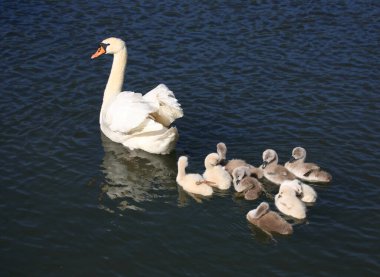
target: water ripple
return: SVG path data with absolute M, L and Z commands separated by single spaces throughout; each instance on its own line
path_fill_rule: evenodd
M 376 151 L 380 137 L 380 99 L 378 95 L 380 68 L 378 38 L 380 7 L 377 1 L 264 2 L 258 1 L 247 3 L 162 1 L 158 3 L 141 0 L 121 4 L 107 1 L 19 2 L 6 0 L 1 3 L 2 25 L 0 29 L 3 69 L 0 74 L 1 98 L 1 209 L 2 275 L 153 275 L 242 275 L 287 275 L 354 276 L 358 275 L 375 276 L 379 271 L 377 241 L 379 235 L 377 224 L 379 174 L 377 167 L 380 156 Z M 314 185 L 319 197 L 318 202 L 309 208 L 306 222 L 292 222 L 295 235 L 270 238 L 246 222 L 245 214 L 263 201 L 274 203 L 264 197 L 252 202 L 236 199 L 231 191 L 217 193 L 211 198 L 195 199 L 176 186 L 176 158 L 185 153 L 190 159 L 189 171 L 203 173 L 203 159 L 221 140 L 227 144 L 230 158 L 242 158 L 256 165 L 260 165 L 262 152 L 267 148 L 276 149 L 281 163 L 288 161 L 293 147 L 300 145 L 308 149 L 308 159 L 318 163 L 334 175 L 331 185 Z M 117 36 L 126 39 L 129 55 L 124 87 L 127 91 L 146 92 L 159 83 L 166 83 L 175 93 L 185 111 L 185 116 L 176 122 L 181 136 L 175 153 L 163 157 L 127 150 L 103 137 L 99 129 L 98 119 L 102 95 L 113 58 L 108 56 L 93 60 L 89 59 L 99 42 L 109 36 Z

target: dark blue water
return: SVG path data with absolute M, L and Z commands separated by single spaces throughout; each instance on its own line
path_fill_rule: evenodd
M 0 276 L 306 276 L 380 276 L 379 216 L 380 66 L 380 5 L 378 1 L 247 1 L 243 2 L 211 1 L 180 1 L 14 1 L 3 0 L 0 4 L 1 69 L 0 73 L 1 105 Z M 247 223 L 244 215 L 263 201 L 274 203 L 265 197 L 253 202 L 236 199 L 232 191 L 216 193 L 212 198 L 198 202 L 179 189 L 175 181 L 177 156 L 185 154 L 189 155 L 189 171 L 203 173 L 203 158 L 212 151 L 220 140 L 229 146 L 229 157 L 242 158 L 258 166 L 261 162 L 261 154 L 267 148 L 276 149 L 282 164 L 287 161 L 293 148 L 300 145 L 308 149 L 308 160 L 316 162 L 333 174 L 333 182 L 326 186 L 314 186 L 319 195 L 317 203 L 309 208 L 307 222 L 294 222 L 293 236 L 275 236 L 275 241 Z M 89 60 L 100 41 L 110 36 L 120 37 L 127 41 L 129 56 L 124 88 L 145 93 L 161 82 L 174 91 L 186 115 L 175 123 L 181 135 L 176 151 L 166 157 L 129 151 L 101 136 L 98 120 L 102 96 L 112 61 L 110 56 Z

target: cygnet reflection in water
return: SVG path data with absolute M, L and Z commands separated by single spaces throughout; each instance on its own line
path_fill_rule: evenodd
M 158 155 L 152 154 L 139 150 L 132 151 L 120 144 L 114 142 L 110 140 L 102 134 L 101 138 L 105 154 L 103 160 L 101 167 L 105 177 L 105 183 L 102 187 L 102 193 L 107 195 L 112 200 L 118 199 L 122 200 L 118 208 L 122 210 L 129 208 L 142 210 L 135 206 L 137 203 L 165 197 L 163 191 L 176 190 L 176 185 L 175 181 L 176 173 L 176 160 L 175 153 L 168 155 Z

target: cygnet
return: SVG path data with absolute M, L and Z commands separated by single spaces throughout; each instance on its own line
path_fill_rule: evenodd
M 207 181 L 199 174 L 191 173 L 193 174 L 186 174 L 186 170 L 185 170 L 188 165 L 188 158 L 185 156 L 181 156 L 178 160 L 177 167 L 178 165 L 178 171 L 176 179 L 177 183 L 186 191 L 192 193 L 201 195 L 206 196 L 210 196 L 213 194 L 213 190 L 208 184 L 207 186 L 208 181 Z
M 285 184 L 291 187 L 293 187 L 296 192 L 296 193 L 302 201 L 308 203 L 312 203 L 316 202 L 317 196 L 317 194 L 315 190 L 309 185 L 305 184 L 300 181 L 296 179 L 294 180 L 285 180 L 281 185 Z
M 238 167 L 243 166 L 249 167 L 250 169 L 250 175 L 252 175 L 257 178 L 260 179 L 263 177 L 263 173 L 261 169 L 249 164 L 245 161 L 241 159 L 234 159 L 228 160 L 226 159 L 227 149 L 225 143 L 221 142 L 217 144 L 217 153 L 219 154 L 220 158 L 220 163 L 231 176 L 233 171 L 233 170 Z
M 285 214 L 293 217 L 298 219 L 302 219 L 306 218 L 306 208 L 304 203 L 297 197 L 297 193 L 300 194 L 302 193 L 302 187 L 298 184 L 289 184 L 285 182 L 280 186 L 278 194 L 277 193 L 275 197 L 275 204 L 278 210 Z
M 269 204 L 266 202 L 262 202 L 257 208 L 248 212 L 246 216 L 247 220 L 261 229 L 265 232 L 269 234 L 274 233 L 280 233 L 278 234 L 288 235 L 293 233 L 293 227 L 277 213 L 269 209 Z
M 219 163 L 220 158 L 218 154 L 216 153 L 211 153 L 206 156 L 204 163 L 206 169 L 203 175 L 204 178 L 214 184 L 211 184 L 221 190 L 226 190 L 230 188 L 232 181 L 232 179 L 230 175 Z
M 262 192 L 263 190 L 262 185 L 256 178 L 252 177 L 250 177 L 250 170 L 249 168 L 245 166 L 241 166 L 234 169 L 232 174 L 234 187 L 236 191 L 243 194 L 245 199 L 248 200 L 254 200 L 258 198 Z
M 305 163 L 306 155 L 306 150 L 301 147 L 295 147 L 292 152 L 292 156 L 290 160 L 284 166 L 298 178 L 305 181 L 311 182 L 315 182 L 326 183 L 331 182 L 332 178 L 331 174 L 321 169 L 317 164 L 313 163 Z
M 292 180 L 296 179 L 296 176 L 290 172 L 283 166 L 278 164 L 278 156 L 275 150 L 271 149 L 268 149 L 263 152 L 262 159 L 263 159 L 263 163 L 261 167 L 262 168 L 264 177 L 274 184 L 279 185 L 284 181 L 287 180 Z

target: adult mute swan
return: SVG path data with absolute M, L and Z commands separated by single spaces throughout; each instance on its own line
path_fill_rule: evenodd
M 100 114 L 100 127 L 103 133 L 110 139 L 115 142 L 120 143 L 131 149 L 141 149 L 147 152 L 158 154 L 167 154 L 173 150 L 178 139 L 178 130 L 174 127 L 169 126 L 174 120 L 183 116 L 183 110 L 172 92 L 163 83 L 158 86 L 144 95 L 137 93 L 126 91 L 121 92 L 122 88 L 127 61 L 127 48 L 124 41 L 118 38 L 111 37 L 106 39 L 101 42 L 98 49 L 90 58 L 94 59 L 104 54 L 111 54 L 114 56 L 111 70 L 107 84 L 104 92 L 103 101 Z

